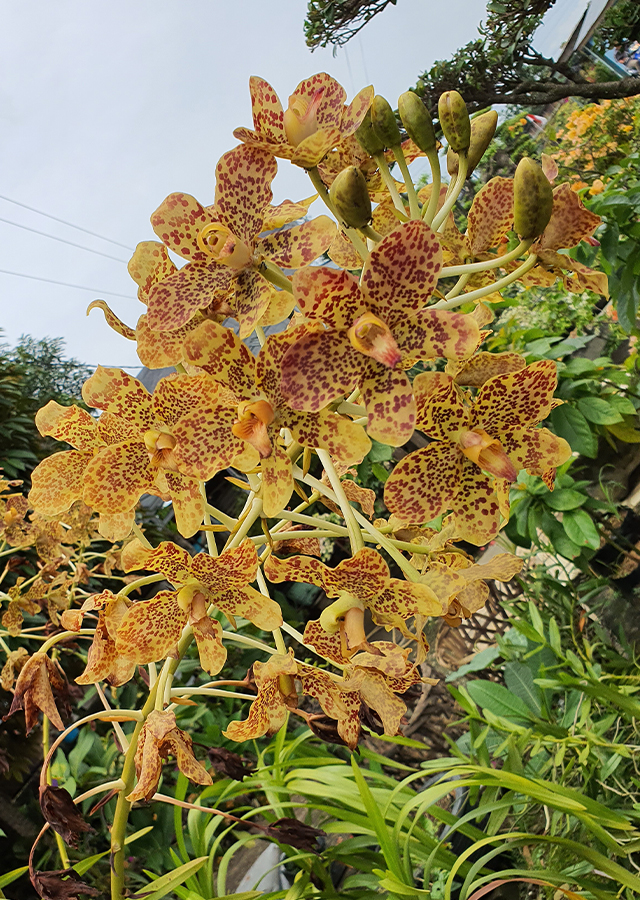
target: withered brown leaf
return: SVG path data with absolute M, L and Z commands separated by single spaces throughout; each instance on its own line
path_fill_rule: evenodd
M 91 827 L 83 818 L 69 793 L 66 789 L 49 785 L 40 787 L 40 804 L 42 812 L 46 820 L 68 845 L 76 848 L 81 833 L 93 831 Z
M 41 900 L 77 900 L 79 895 L 98 897 L 101 892 L 74 877 L 76 874 L 72 868 L 45 872 L 30 870 L 30 879 L 33 886 Z

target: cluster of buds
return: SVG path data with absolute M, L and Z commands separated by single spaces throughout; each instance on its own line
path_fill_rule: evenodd
M 173 586 L 144 601 L 105 592 L 66 621 L 77 632 L 86 611 L 100 611 L 83 683 L 102 680 L 118 685 L 131 677 L 136 665 L 165 663 L 155 683 L 156 709 L 136 758 L 145 780 L 129 797 L 152 796 L 158 767 L 145 759 L 179 746 L 185 772 L 192 747 L 177 729 L 172 709 L 189 691 L 172 692 L 173 672 L 194 638 L 203 670 L 214 676 L 223 669 L 233 630 L 224 632 L 220 620 L 241 617 L 274 635 L 271 655 L 253 668 L 258 693 L 245 720 L 229 724 L 227 738 L 240 741 L 274 733 L 291 713 L 313 718 L 307 704 L 317 702 L 343 742 L 353 748 L 372 709 L 389 735 L 397 732 L 405 707 L 400 695 L 421 679 L 425 622 L 435 616 L 455 626 L 485 602 L 487 579 L 509 580 L 522 562 L 507 552 L 481 567 L 454 546 L 457 539 L 481 546 L 496 537 L 509 517 L 509 490 L 521 471 L 540 476 L 552 490 L 555 470 L 572 455 L 568 444 L 540 425 L 555 404 L 556 371 L 554 362 L 533 363 L 514 353 L 492 354 L 482 349 L 494 302 L 510 284 L 549 284 L 561 276 L 570 287 L 606 292 L 606 279 L 559 252 L 589 238 L 599 222 L 566 185 L 552 186 L 541 165 L 522 159 L 513 179 L 494 177 L 475 194 L 463 231 L 453 213 L 457 198 L 490 142 L 498 119 L 492 111 L 470 119 L 461 95 L 452 90 L 440 98 L 438 128 L 420 99 L 410 91 L 399 98 L 397 116 L 387 101 L 367 87 L 347 106 L 344 89 L 330 75 L 318 74 L 298 84 L 285 110 L 272 87 L 261 78 L 250 79 L 254 127 L 233 132 L 241 143 L 219 159 L 214 200 L 209 206 L 183 193 L 170 194 L 150 218 L 158 240 L 139 244 L 128 267 L 146 309 L 135 328 L 126 325 L 100 300 L 108 324 L 137 345 L 140 358 L 149 368 L 176 367 L 150 394 L 141 382 L 116 369 L 99 369 L 84 386 L 83 398 L 100 416 L 50 403 L 37 415 L 40 432 L 72 445 L 37 466 L 30 500 L 43 516 L 56 517 L 81 500 L 98 513 L 103 536 L 124 542 L 125 569 L 156 573 Z M 173 543 L 151 548 L 135 522 L 135 505 L 144 493 L 173 502 L 178 530 L 187 540 L 204 528 L 209 552 L 193 556 Z M 363 513 L 366 492 L 350 477 L 371 449 L 371 439 L 401 449 L 383 491 L 388 517 L 372 520 Z M 286 622 L 270 594 L 269 581 L 317 584 L 333 602 L 302 634 Z M 209 505 L 204 483 L 230 465 L 243 474 L 248 503 L 238 520 Z M 278 157 L 307 171 L 316 194 L 303 200 L 271 203 Z M 315 537 L 350 540 L 351 556 L 331 569 L 312 555 Z M 416 191 L 408 165 L 425 156 L 432 172 L 430 183 Z M 315 520 L 304 511 L 322 501 L 341 514 L 344 525 Z M 441 184 L 439 133 L 447 143 L 448 184 Z M 402 637 L 399 645 L 372 633 L 370 625 Z M 254 332 L 262 349 L 254 357 L 243 340 Z M 328 213 L 309 219 L 308 209 L 318 199 Z M 289 540 L 300 553 L 282 560 L 278 555 Z M 216 546 L 216 532 L 230 532 L 224 548 Z M 415 429 L 429 440 L 409 446 Z M 305 500 L 289 508 L 295 492 Z M 192 765 L 201 784 L 207 775 Z

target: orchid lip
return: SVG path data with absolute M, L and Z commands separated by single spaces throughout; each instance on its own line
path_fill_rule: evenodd
M 402 355 L 388 325 L 371 312 L 366 312 L 357 319 L 348 331 L 348 337 L 353 347 L 360 352 L 374 359 L 389 368 L 396 368 L 402 359 Z

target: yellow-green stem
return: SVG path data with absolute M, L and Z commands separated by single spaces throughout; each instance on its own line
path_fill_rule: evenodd
M 453 298 L 457 296 L 461 293 L 468 282 L 470 278 L 470 274 L 461 274 L 456 283 L 452 289 L 445 295 L 445 299 L 448 300 Z
M 442 207 L 433 219 L 432 225 L 433 231 L 442 231 L 446 225 L 446 220 L 456 201 L 465 183 L 468 169 L 468 158 L 466 153 L 459 154 L 459 170 L 453 188 L 448 194 Z
M 50 785 L 52 781 L 50 769 L 50 765 L 48 761 L 50 746 L 50 719 L 45 715 L 43 715 L 42 736 L 42 743 L 44 766 L 43 764 L 45 782 Z M 64 842 L 61 836 L 55 831 L 55 837 L 62 869 L 69 868 L 70 863 Z
M 521 241 L 515 249 L 504 255 L 495 257 L 489 260 L 472 263 L 467 263 L 456 266 L 444 267 L 439 274 L 439 278 L 451 277 L 466 274 L 472 274 L 489 270 L 495 268 L 503 267 L 507 264 L 519 258 L 523 253 L 527 251 L 533 242 L 533 239 L 527 239 Z
M 436 214 L 440 194 L 441 184 L 441 173 L 440 162 L 437 149 L 434 149 L 426 154 L 429 162 L 432 174 L 432 190 L 429 202 L 423 211 L 423 216 L 424 220 L 427 224 L 431 225 Z
M 354 515 L 354 510 L 347 498 L 339 477 L 332 462 L 330 454 L 325 450 L 317 449 L 317 455 L 324 468 L 334 493 L 337 502 L 345 519 L 345 524 L 348 530 L 351 549 L 353 554 L 364 547 L 362 536 L 356 522 Z
M 461 295 L 450 300 L 442 300 L 433 305 L 431 309 L 453 309 L 468 302 L 472 302 L 480 299 L 502 289 L 520 278 L 536 264 L 537 260 L 537 256 L 533 254 L 528 257 L 526 261 L 513 272 L 499 280 L 482 288 Z
M 208 550 L 209 554 L 213 557 L 218 557 L 218 552 L 214 533 L 208 529 L 205 532 Z M 200 492 L 204 502 L 203 524 L 207 526 L 211 524 L 211 520 L 207 508 L 206 485 L 204 481 L 200 481 Z
M 392 148 L 394 157 L 401 171 L 404 180 L 406 191 L 408 195 L 411 219 L 421 219 L 421 212 L 417 195 L 408 167 L 404 154 L 400 146 Z
M 153 547 L 145 536 L 138 524 L 134 521 L 132 525 L 132 531 L 134 534 L 143 545 L 147 549 L 152 551 Z
M 395 180 L 391 174 L 390 170 L 383 152 L 373 155 L 374 160 L 378 166 L 381 177 L 391 197 L 393 203 L 396 209 L 402 216 L 405 222 L 407 217 L 405 205 L 396 187 Z
M 274 263 L 268 260 L 264 260 L 260 263 L 259 270 L 264 278 L 275 286 L 290 293 L 294 293 L 291 282 L 278 266 Z
M 133 591 L 142 586 L 160 581 L 165 580 L 166 576 L 162 574 L 152 574 L 154 575 L 144 576 L 124 586 L 118 593 L 122 596 L 128 596 Z

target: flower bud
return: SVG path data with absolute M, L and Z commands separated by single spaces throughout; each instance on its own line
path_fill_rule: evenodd
M 371 109 L 369 109 L 366 114 L 361 124 L 355 134 L 356 138 L 361 146 L 369 155 L 374 156 L 384 151 L 384 145 L 380 140 L 374 130 L 372 122 Z
M 341 220 L 349 227 L 362 228 L 370 222 L 372 217 L 372 208 L 367 185 L 364 175 L 358 167 L 351 166 L 339 173 L 330 188 L 330 196 L 336 211 Z
M 393 110 L 387 100 L 380 95 L 376 95 L 372 101 L 371 110 L 371 118 L 374 132 L 387 149 L 400 146 L 401 142 L 401 138 L 400 133 Z
M 425 105 L 416 93 L 408 91 L 399 96 L 398 106 L 401 119 L 409 137 L 423 152 L 428 153 L 436 148 L 436 136 L 431 117 Z
M 523 239 L 530 239 L 535 238 L 542 234 L 551 217 L 553 204 L 553 195 L 552 188 L 541 167 L 530 158 L 526 157 L 519 162 L 514 178 L 514 230 Z
M 471 120 L 470 135 L 470 143 L 468 151 L 468 164 L 467 177 L 472 173 L 484 154 L 490 143 L 496 130 L 498 119 L 498 113 L 492 110 Z M 447 154 L 447 171 L 452 176 L 456 176 L 458 172 L 458 155 L 449 147 Z
M 456 91 L 448 91 L 441 95 L 438 104 L 439 119 L 445 138 L 453 152 L 457 153 L 469 149 L 470 141 L 471 125 L 465 102 L 460 94 Z

